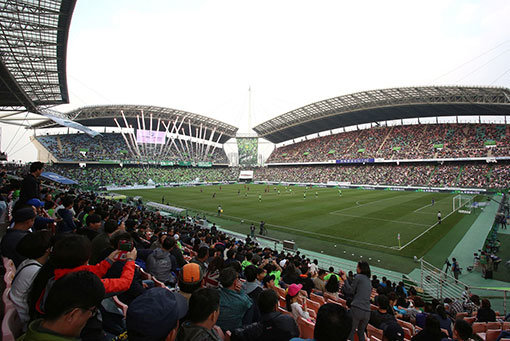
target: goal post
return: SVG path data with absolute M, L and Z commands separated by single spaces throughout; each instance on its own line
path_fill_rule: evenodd
M 459 194 L 459 195 L 454 196 L 452 200 L 452 211 L 454 212 L 458 210 L 463 212 L 460 213 L 465 213 L 470 214 L 471 212 L 472 205 L 473 201 L 473 196 L 463 194 Z

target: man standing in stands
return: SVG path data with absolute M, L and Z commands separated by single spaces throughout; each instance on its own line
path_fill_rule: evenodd
M 253 223 L 250 226 L 250 234 L 251 238 L 254 238 L 255 236 L 255 227 Z
M 265 223 L 266 222 L 262 221 L 260 223 L 260 229 L 259 233 L 260 235 L 264 235 L 266 234 Z
M 23 180 L 21 184 L 19 204 L 24 204 L 29 200 L 35 198 L 40 199 L 40 183 L 39 178 L 43 171 L 44 164 L 41 162 L 33 162 L 30 166 L 30 173 Z
M 441 224 L 442 220 L 441 210 L 440 212 L 439 210 L 437 216 L 438 220 L 438 224 Z

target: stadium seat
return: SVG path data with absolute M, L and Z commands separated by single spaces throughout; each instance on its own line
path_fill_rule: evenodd
M 510 322 L 503 322 L 502 325 L 502 329 L 505 330 L 510 330 Z
M 309 308 L 305 311 L 307 311 L 309 315 L 312 320 L 316 320 L 317 316 L 317 313 L 313 310 Z
M 324 298 L 325 297 L 323 297 L 319 295 L 317 295 L 313 293 L 311 293 L 310 298 L 312 300 L 320 304 L 321 305 L 325 304 L 326 302 Z
M 300 337 L 306 339 L 313 339 L 314 335 L 314 330 L 315 324 L 309 321 L 308 321 L 301 317 L 299 317 L 297 322 L 299 327 L 300 333 Z
M 165 284 L 162 282 L 158 280 L 154 277 L 152 279 L 154 282 L 155 283 L 155 287 L 167 288 Z
M 484 322 L 475 322 L 472 324 L 473 332 L 474 333 L 481 333 L 486 331 L 486 323 Z
M 144 280 L 151 280 L 152 278 L 152 276 L 140 267 L 136 267 L 139 269 L 140 275 L 143 281 Z
M 127 315 L 128 306 L 120 301 L 118 297 L 117 296 L 113 296 L 113 301 L 114 301 L 116 306 L 120 309 L 121 309 L 124 316 L 125 319 Z
M 286 294 L 285 289 L 284 289 L 280 287 L 275 287 L 275 289 L 278 295 L 284 297 L 285 297 Z
M 3 318 L 2 325 L 2 341 L 15 341 L 22 333 L 22 323 L 20 320 L 16 309 L 12 308 L 5 311 L 5 314 Z
M 307 307 L 312 310 L 317 314 L 318 311 L 321 305 L 317 302 L 310 299 L 307 299 Z
M 286 309 L 286 299 L 284 297 L 280 296 L 279 297 L 279 303 L 278 301 L 279 306 L 285 309 Z
M 415 333 L 415 327 L 412 323 L 398 319 L 397 318 L 397 323 L 403 328 L 405 328 L 409 330 L 412 337 Z
M 383 330 L 376 328 L 370 324 L 368 324 L 367 327 L 367 333 L 370 338 L 371 338 L 374 336 L 382 340 L 383 338 Z
M 465 317 L 464 320 L 470 324 L 473 324 L 475 322 L 476 318 L 477 317 Z
M 288 311 L 284 308 L 280 307 L 278 307 L 278 311 L 282 313 L 283 314 L 290 316 L 293 318 L 293 317 L 292 313 Z
M 486 331 L 485 340 L 486 341 L 496 341 L 498 337 L 501 333 L 501 329 L 489 329 Z
M 501 329 L 501 322 L 487 322 L 486 324 L 486 328 L 487 330 L 492 329 Z

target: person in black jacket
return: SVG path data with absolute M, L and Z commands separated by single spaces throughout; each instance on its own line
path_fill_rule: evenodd
M 35 198 L 40 199 L 40 182 L 38 179 L 41 174 L 42 174 L 44 165 L 42 162 L 33 162 L 30 166 L 30 172 L 23 180 L 21 184 L 19 203 L 19 205 L 25 204 L 29 200 Z
M 296 322 L 291 316 L 283 314 L 277 311 L 278 301 L 278 296 L 272 289 L 268 289 L 261 292 L 259 296 L 258 304 L 261 314 L 261 321 L 227 332 L 231 334 L 231 341 L 253 341 L 257 340 L 272 341 L 286 341 L 299 336 L 299 329 Z
M 496 316 L 495 312 L 491 309 L 491 305 L 489 300 L 487 299 L 482 299 L 481 306 L 477 313 L 477 322 L 496 322 Z

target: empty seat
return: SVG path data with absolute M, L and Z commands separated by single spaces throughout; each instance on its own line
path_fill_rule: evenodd
M 485 341 L 496 341 L 498 337 L 501 333 L 501 329 L 487 329 L 486 334 L 486 336 Z
M 324 297 L 320 296 L 321 295 L 317 295 L 313 293 L 310 295 L 310 299 L 316 302 L 317 302 L 321 305 L 325 304 L 326 303 Z
M 315 324 L 302 318 L 303 317 L 299 317 L 298 320 L 298 324 L 300 331 L 300 337 L 306 339 L 313 339 L 314 335 L 314 330 Z
M 484 322 L 475 322 L 472 324 L 473 332 L 474 334 L 478 333 L 487 331 L 486 330 L 486 323 Z

